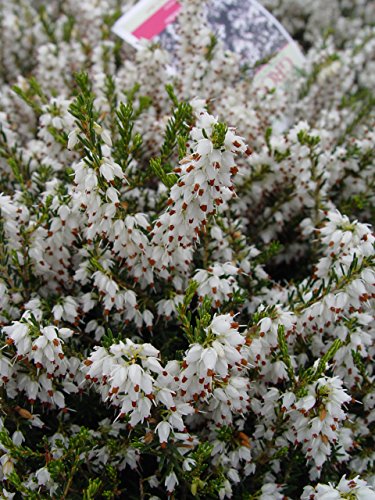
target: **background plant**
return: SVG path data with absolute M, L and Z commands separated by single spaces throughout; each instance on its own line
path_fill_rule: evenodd
M 307 64 L 284 89 L 254 89 L 251 80 L 244 79 L 240 60 L 222 47 L 205 23 L 203 2 L 184 2 L 178 28 L 180 37 L 173 76 L 168 69 L 172 57 L 153 42 L 136 53 L 111 34 L 110 28 L 121 13 L 122 3 L 112 0 L 32 2 L 0 0 L 0 74 L 0 308 L 1 474 L 3 498 L 167 498 L 302 498 L 374 498 L 374 378 L 373 373 L 374 237 L 371 225 L 374 215 L 373 93 L 374 39 L 371 3 L 330 1 L 327 16 L 320 2 L 265 1 L 306 50 Z

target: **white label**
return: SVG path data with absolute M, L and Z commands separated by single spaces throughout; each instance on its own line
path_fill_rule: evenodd
M 212 0 L 208 3 L 207 18 L 213 32 L 224 44 L 226 48 L 238 54 L 247 70 L 254 80 L 255 86 L 266 86 L 272 88 L 281 85 L 297 68 L 301 68 L 304 64 L 305 59 L 300 49 L 283 27 L 266 9 L 255 0 Z M 141 39 L 157 39 L 163 47 L 173 53 L 177 38 L 173 23 L 181 9 L 179 2 L 175 0 L 141 0 L 118 20 L 113 27 L 114 32 L 133 46 L 139 48 Z M 257 62 L 267 60 L 265 64 L 257 67 Z

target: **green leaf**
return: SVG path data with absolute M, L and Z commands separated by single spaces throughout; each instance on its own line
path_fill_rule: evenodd
M 228 130 L 228 128 L 226 124 L 221 122 L 217 122 L 213 127 L 212 135 L 211 136 L 211 140 L 215 149 L 219 149 L 223 147 L 225 140 L 226 134 Z

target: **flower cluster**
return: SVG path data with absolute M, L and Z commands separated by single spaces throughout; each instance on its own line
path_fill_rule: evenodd
M 203 107 L 204 103 L 196 100 L 192 105 L 196 110 L 197 120 L 196 125 L 190 133 L 191 142 L 190 146 L 192 153 L 181 160 L 179 166 L 174 169 L 177 174 L 177 179 L 170 192 L 170 196 L 167 202 L 169 206 L 168 210 L 156 221 L 152 234 L 152 244 L 154 248 L 151 258 L 159 268 L 160 272 L 177 267 L 184 273 L 192 260 L 192 247 L 207 224 L 209 217 L 218 214 L 226 204 L 232 198 L 234 189 L 232 177 L 237 173 L 238 169 L 235 164 L 234 154 L 248 150 L 242 139 L 212 116 L 205 112 Z M 160 269 L 158 262 L 163 264 Z
M 321 378 L 305 389 L 306 395 L 298 399 L 296 399 L 294 394 L 286 393 L 283 398 L 283 403 L 282 410 L 288 412 L 291 423 L 288 439 L 296 444 L 302 443 L 302 448 L 308 460 L 313 460 L 318 471 L 320 470 L 323 464 L 331 454 L 332 450 L 332 446 L 341 445 L 338 432 L 341 423 L 346 417 L 345 411 L 343 410 L 342 406 L 350 401 L 351 397 L 343 390 L 341 381 L 337 377 L 332 379 Z M 320 475 L 312 469 L 313 474 Z
M 336 486 L 329 484 L 319 484 L 314 488 L 310 486 L 306 487 L 301 498 L 304 500 L 315 500 L 328 498 L 332 499 L 351 498 L 360 500 L 363 499 L 369 499 L 375 498 L 374 491 L 367 485 L 366 481 L 361 480 L 358 475 L 352 479 L 348 480 L 345 475 L 344 475 Z

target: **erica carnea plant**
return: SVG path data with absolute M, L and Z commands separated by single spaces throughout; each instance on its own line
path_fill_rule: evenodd
M 202 0 L 185 0 L 177 27 L 179 38 L 175 58 L 152 42 L 136 52 L 111 34 L 110 28 L 124 8 L 135 3 L 115 0 L 53 1 L 0 0 L 0 460 L 1 498 L 74 499 L 240 498 L 249 500 L 292 499 L 374 499 L 374 310 L 375 288 L 374 251 L 374 69 L 375 39 L 370 1 L 301 2 L 296 0 L 265 1 L 306 50 L 306 65 L 283 89 L 255 89 L 237 56 L 225 50 L 206 24 Z

